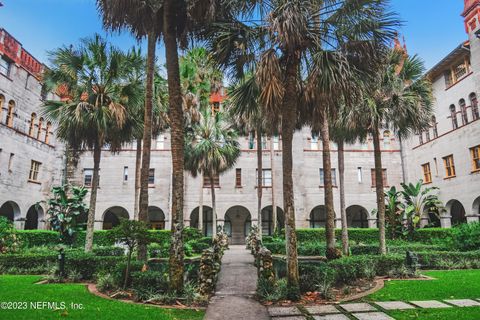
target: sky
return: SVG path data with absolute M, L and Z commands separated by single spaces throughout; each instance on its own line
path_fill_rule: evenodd
M 0 25 L 21 42 L 24 48 L 41 61 L 48 64 L 48 56 L 47 52 L 61 46 L 74 44 L 80 39 L 98 33 L 104 36 L 115 45 L 126 50 L 137 44 L 137 41 L 126 32 L 113 34 L 107 33 L 102 29 L 101 20 L 96 9 L 95 0 L 2 0 L 3 5 L 0 9 Z M 467 39 L 461 14 L 464 4 L 464 0 L 390 0 L 393 11 L 397 12 L 404 24 L 399 31 L 405 38 L 409 54 L 418 54 L 425 62 L 427 69 L 432 67 L 461 43 Z M 159 45 L 157 54 L 160 63 L 164 62 L 164 55 L 163 48 Z M 146 43 L 140 43 L 145 53 Z

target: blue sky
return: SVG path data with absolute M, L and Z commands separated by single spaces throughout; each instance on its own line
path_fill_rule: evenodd
M 0 8 L 0 26 L 4 28 L 20 41 L 27 50 L 43 62 L 47 62 L 47 56 L 46 52 L 60 46 L 74 44 L 78 39 L 89 36 L 96 32 L 104 35 L 108 35 L 102 30 L 101 21 L 97 13 L 94 0 L 2 0 L 4 6 Z M 409 52 L 419 54 L 426 63 L 427 68 L 432 67 L 459 44 L 467 38 L 460 14 L 463 8 L 463 0 L 391 0 L 392 7 L 400 16 L 405 23 L 400 32 L 405 36 Z M 126 33 L 120 34 L 109 34 L 108 39 L 117 46 L 126 49 L 136 44 L 135 40 Z M 163 48 L 159 47 L 158 52 L 160 63 L 164 59 Z

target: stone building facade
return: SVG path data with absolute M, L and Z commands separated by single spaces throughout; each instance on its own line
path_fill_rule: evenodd
M 0 214 L 7 217 L 15 222 L 15 226 L 20 229 L 30 229 L 45 228 L 45 206 L 35 207 L 36 203 L 46 199 L 52 186 L 60 183 L 63 165 L 63 147 L 56 142 L 54 134 L 55 130 L 51 123 L 42 117 L 40 107 L 44 99 L 55 99 L 54 95 L 45 93 L 42 89 L 41 78 L 44 66 L 24 49 L 20 43 L 4 29 L 0 29 L 0 178 Z
M 435 116 L 432 120 L 432 129 L 401 142 L 388 130 L 382 132 L 382 159 L 385 171 L 385 186 L 399 186 L 402 181 L 414 182 L 423 179 L 425 184 L 440 187 L 440 196 L 448 209 L 439 222 L 444 228 L 459 222 L 478 220 L 480 201 L 480 162 L 478 158 L 480 141 L 480 122 L 478 118 L 478 95 L 480 91 L 480 0 L 465 0 L 465 25 L 469 38 L 428 72 L 433 84 L 435 99 Z M 30 133 L 32 113 L 37 112 L 42 99 L 41 85 L 35 72 L 22 66 L 22 49 L 17 49 L 18 63 L 13 56 L 9 75 L 0 75 L 0 92 L 4 97 L 0 128 L 0 214 L 12 216 L 19 228 L 23 228 L 31 205 L 45 198 L 51 186 L 61 181 L 64 163 L 62 146 L 54 142 L 53 134 L 48 142 Z M 281 137 L 264 138 L 263 147 L 263 182 L 262 213 L 260 218 L 257 211 L 256 173 L 257 169 L 255 137 L 240 137 L 242 152 L 236 166 L 218 178 L 216 191 L 218 223 L 225 226 L 234 242 L 242 242 L 251 224 L 261 223 L 264 234 L 272 233 L 272 206 L 277 207 L 278 223 L 283 225 L 283 212 L 281 160 Z M 294 184 L 296 223 L 297 228 L 323 227 L 325 223 L 324 198 L 322 178 L 322 143 L 305 128 L 294 135 Z M 107 229 L 117 224 L 120 218 L 134 218 L 135 143 L 114 154 L 104 150 L 102 155 L 95 224 L 95 229 Z M 374 166 L 373 145 L 370 139 L 365 142 L 345 146 L 345 181 L 348 224 L 352 227 L 376 227 L 376 218 L 371 212 L 376 206 L 373 170 Z M 171 171 L 170 138 L 167 132 L 153 140 L 149 196 L 149 219 L 155 228 L 170 228 L 171 189 Z M 203 228 L 207 234 L 212 230 L 211 193 L 201 177 L 194 178 L 186 173 L 184 215 L 186 225 L 197 227 L 200 203 L 203 203 Z M 78 160 L 78 165 L 72 169 L 70 183 L 89 185 L 91 181 L 93 162 L 91 154 L 86 152 Z M 29 180 L 31 160 L 41 162 L 38 184 Z M 16 103 L 15 126 L 11 127 L 6 119 L 8 111 L 8 102 L 13 99 Z M 334 184 L 338 184 L 337 147 L 332 143 L 332 163 Z M 334 192 L 335 210 L 339 227 L 339 192 L 336 186 Z M 14 154 L 13 166 L 8 172 L 7 167 L 10 154 Z M 2 31 L 1 47 L 8 33 Z M 4 207 L 7 203 L 16 208 L 7 211 Z M 38 130 L 38 121 L 35 117 L 33 131 Z M 2 50 L 3 57 L 11 57 L 11 53 Z

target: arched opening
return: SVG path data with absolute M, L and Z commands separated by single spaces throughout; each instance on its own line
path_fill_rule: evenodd
M 212 208 L 207 206 L 203 206 L 203 226 L 202 230 L 204 236 L 212 236 L 213 232 L 213 212 Z M 199 228 L 199 207 L 196 207 L 192 212 L 190 216 L 190 226 L 194 228 Z
M 475 214 L 479 215 L 480 217 L 480 196 L 476 198 L 473 203 L 472 209 L 472 213 Z
M 43 211 L 43 209 L 39 206 L 32 205 L 27 212 L 24 230 L 32 230 L 39 229 L 40 223 L 44 216 Z
M 466 107 L 466 103 L 465 99 L 461 99 L 460 98 L 459 103 L 462 119 L 462 124 L 464 125 L 468 124 L 468 117 Z
M 438 124 L 436 120 L 436 117 L 434 116 L 433 115 L 431 119 L 431 123 L 433 130 L 433 137 L 436 138 L 438 137 Z
M 477 97 L 475 93 L 471 93 L 469 96 L 470 101 L 471 105 L 471 109 L 473 121 L 479 119 L 480 115 L 479 112 L 478 101 Z
M 465 223 L 467 222 L 466 217 L 466 213 L 464 208 L 462 204 L 457 200 L 450 200 L 447 204 L 446 206 L 447 210 L 451 216 L 451 224 L 452 226 L 460 224 Z
M 13 222 L 19 218 L 20 218 L 20 210 L 18 204 L 12 201 L 6 201 L 0 208 L 0 216 L 4 216 L 5 217 L 12 222 Z
M 42 117 L 40 117 L 38 123 L 37 136 L 37 140 L 41 140 L 43 128 L 43 124 L 44 120 Z
M 430 228 L 434 228 L 441 227 L 440 217 L 436 213 L 432 212 L 428 212 L 428 218 L 429 222 L 427 226 L 426 227 Z
M 368 228 L 368 211 L 364 208 L 362 206 L 356 205 L 352 205 L 346 209 L 347 219 L 347 226 L 350 228 Z
M 155 206 L 149 206 L 148 209 L 148 214 L 149 224 L 151 228 L 157 230 L 161 230 L 165 229 L 165 216 L 163 211 L 159 208 Z
M 115 227 L 120 224 L 120 219 L 129 219 L 129 215 L 127 210 L 122 207 L 117 206 L 109 208 L 105 211 L 103 221 L 103 230 L 107 230 L 111 229 Z
M 251 225 L 251 217 L 250 213 L 246 207 L 240 206 L 234 206 L 227 210 L 225 217 L 225 231 L 229 237 L 230 243 L 234 245 L 239 244 L 245 244 L 245 239 L 250 231 Z
M 44 142 L 47 144 L 51 143 L 50 142 L 50 138 L 52 125 L 51 122 L 47 122 L 47 123 L 45 131 L 45 138 Z
M 8 106 L 7 114 L 6 119 L 6 123 L 8 127 L 13 127 L 14 120 L 14 116 L 15 102 L 12 100 L 10 100 Z
M 454 129 L 454 130 L 458 128 L 458 124 L 456 112 L 456 108 L 454 104 L 453 104 L 449 106 L 450 114 L 450 115 L 452 123 L 452 129 Z
M 326 223 L 326 207 L 323 205 L 319 205 L 312 209 L 310 213 L 310 219 L 309 217 L 310 223 L 310 228 L 324 228 Z
M 5 101 L 5 97 L 4 96 L 0 94 L 0 123 L 4 122 L 3 121 L 3 106 Z
M 262 234 L 270 236 L 274 234 L 275 230 L 274 231 L 273 214 L 273 207 L 270 205 L 262 209 L 261 213 L 262 217 L 261 216 L 262 224 Z M 277 206 L 276 215 L 277 213 L 277 229 L 282 230 L 280 229 L 284 229 L 285 225 L 284 213 L 282 209 L 281 208 Z
M 37 116 L 36 113 L 32 113 L 31 115 L 31 119 L 30 122 L 28 135 L 32 137 L 33 137 L 34 134 L 35 122 Z

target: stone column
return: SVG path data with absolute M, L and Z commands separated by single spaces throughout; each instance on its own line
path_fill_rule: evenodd
M 103 228 L 103 220 L 95 220 L 94 223 L 94 230 L 102 230 Z
M 340 229 L 342 228 L 341 222 L 341 218 L 335 218 L 335 228 Z
M 474 213 L 473 213 L 469 215 L 466 215 L 466 217 L 467 223 L 471 223 L 478 222 L 479 220 L 479 215 Z
M 451 215 L 447 214 L 449 215 L 441 215 L 440 218 L 441 227 L 444 228 L 451 228 Z
M 14 225 L 15 229 L 20 230 L 24 230 L 25 226 L 25 223 L 26 219 L 24 218 L 19 218 L 14 221 Z
M 189 219 L 184 219 L 184 226 L 186 227 L 190 227 L 191 225 L 191 220 Z M 167 220 L 165 221 L 165 225 L 167 225 L 167 221 L 170 225 L 170 221 L 168 220 Z
M 420 220 L 419 227 L 422 228 L 423 228 L 428 225 L 429 221 L 428 217 L 422 216 Z
M 368 227 L 371 228 L 377 228 L 377 219 L 375 218 L 369 218 L 367 219 L 368 223 Z
M 169 220 L 165 220 L 165 230 L 170 230 L 171 228 L 171 221 Z

